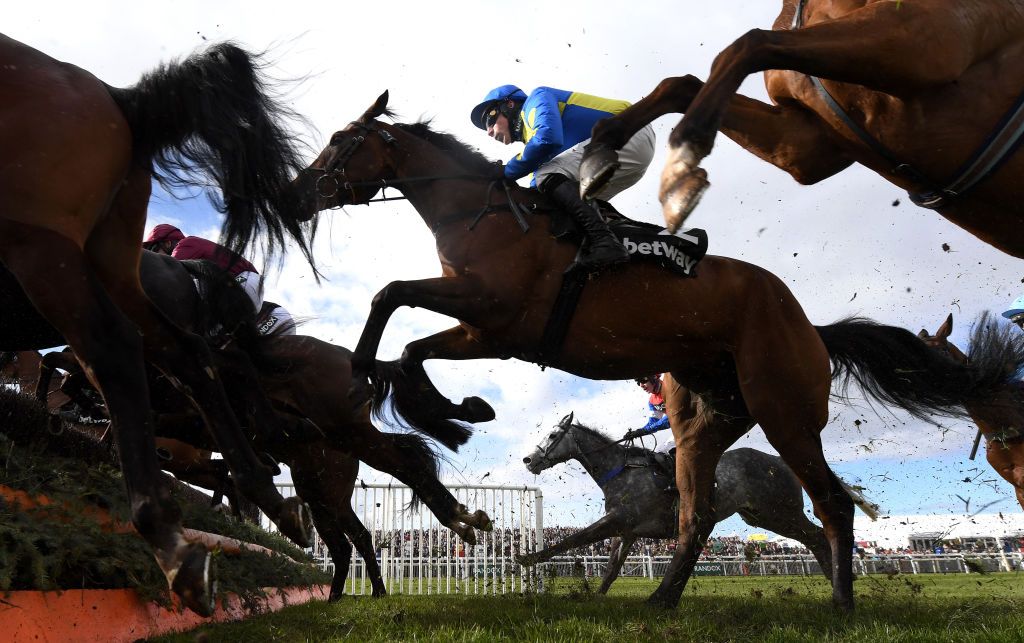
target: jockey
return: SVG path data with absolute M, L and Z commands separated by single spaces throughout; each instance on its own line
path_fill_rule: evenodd
M 649 395 L 648 406 L 651 414 L 645 426 L 638 429 L 627 431 L 623 439 L 631 440 L 655 433 L 670 428 L 669 419 L 666 413 L 665 401 L 662 392 L 662 384 L 661 373 L 636 379 L 636 383 Z M 656 452 L 671 452 L 675 446 L 674 439 L 658 445 Z
M 584 146 L 589 142 L 595 122 L 619 113 L 629 106 L 628 102 L 546 87 L 538 87 L 528 96 L 515 85 L 504 85 L 490 91 L 471 112 L 471 122 L 493 138 L 507 145 L 516 142 L 525 143 L 524 149 L 504 166 L 496 166 L 494 178 L 515 181 L 532 173 L 531 185 L 550 197 L 557 205 L 568 212 L 584 230 L 588 243 L 580 262 L 583 266 L 595 269 L 629 260 L 628 253 L 610 230 L 598 211 L 579 198 L 579 170 Z M 614 177 L 597 196 L 606 200 L 638 182 L 653 159 L 654 147 L 654 129 L 649 124 L 630 139 L 619 153 L 620 166 Z
M 263 301 L 262 288 L 262 280 L 256 268 L 247 260 L 223 246 L 201 237 L 186 236 L 176 227 L 169 224 L 159 224 L 153 228 L 143 242 L 143 248 L 157 253 L 169 255 L 179 260 L 206 260 L 215 264 L 232 276 L 250 299 L 256 311 L 261 334 L 265 335 L 273 331 L 277 334 L 295 334 L 294 322 L 290 314 L 282 307 L 276 304 L 273 311 L 267 309 Z M 272 318 L 275 322 L 268 325 L 267 320 Z
M 1024 331 L 1024 294 L 1013 301 L 1008 309 L 1002 313 L 1003 317 L 1008 319 L 1019 327 Z

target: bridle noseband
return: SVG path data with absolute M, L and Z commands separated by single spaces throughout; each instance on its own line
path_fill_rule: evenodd
M 374 124 L 366 124 L 355 121 L 349 124 L 349 128 L 356 128 L 360 133 L 345 140 L 339 150 L 324 168 L 309 167 L 306 171 L 322 173 L 315 181 L 315 190 L 318 197 L 326 199 L 334 197 L 343 189 L 349 191 L 352 196 L 352 204 L 356 203 L 355 187 L 374 185 L 379 185 L 382 189 L 388 185 L 386 179 L 372 182 L 350 182 L 347 177 L 345 167 L 349 161 L 371 132 L 376 132 L 387 144 L 392 145 L 397 142 L 394 136 L 385 130 L 381 129 Z M 333 188 L 329 191 L 324 189 L 327 179 L 333 182 Z

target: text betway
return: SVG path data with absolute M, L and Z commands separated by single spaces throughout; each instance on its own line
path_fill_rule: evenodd
M 674 262 L 683 269 L 684 272 L 688 274 L 697 261 L 689 257 L 677 248 L 666 241 L 635 242 L 627 237 L 623 237 L 622 243 L 630 254 L 663 256 Z

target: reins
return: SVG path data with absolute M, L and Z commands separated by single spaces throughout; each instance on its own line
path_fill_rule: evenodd
M 344 146 L 325 168 L 308 167 L 304 171 L 321 173 L 315 182 L 315 191 L 320 198 L 331 198 L 343 190 L 351 194 L 351 204 L 364 204 L 402 200 L 407 200 L 407 196 L 389 197 L 382 193 L 387 188 L 417 183 L 446 180 L 486 180 L 479 174 L 469 173 L 360 181 L 349 181 L 346 175 L 345 166 L 370 133 L 375 132 L 389 145 L 397 145 L 398 141 L 391 133 L 372 124 L 368 125 L 357 121 L 349 124 L 363 132 L 347 140 Z M 479 210 L 458 213 L 448 216 L 432 225 L 430 230 L 435 234 L 442 226 L 470 215 L 475 215 L 467 229 L 472 230 L 486 214 L 500 210 L 510 210 L 523 233 L 527 232 L 530 227 L 525 215 L 540 210 L 536 203 L 526 206 L 516 201 L 509 185 L 503 180 L 490 180 L 484 206 Z M 381 189 L 382 197 L 359 201 L 356 196 L 355 188 L 372 187 Z M 501 184 L 507 201 L 495 204 L 490 201 L 496 184 Z M 328 179 L 333 182 L 333 189 L 327 192 L 324 188 Z

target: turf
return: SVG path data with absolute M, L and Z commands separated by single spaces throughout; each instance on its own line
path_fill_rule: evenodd
M 607 597 L 593 594 L 594 586 L 577 579 L 565 580 L 539 594 L 521 596 L 437 595 L 432 596 L 348 597 L 335 604 L 314 603 L 256 617 L 246 622 L 211 626 L 167 640 L 255 641 L 572 641 L 652 640 L 689 641 L 1024 641 L 1024 576 L 1014 573 L 976 575 L 872 576 L 856 581 L 857 611 L 849 616 L 832 611 L 829 601 L 830 590 L 824 579 L 799 577 L 697 578 L 691 582 L 677 611 L 666 611 L 645 607 L 644 600 L 657 584 L 650 580 L 620 579 Z

